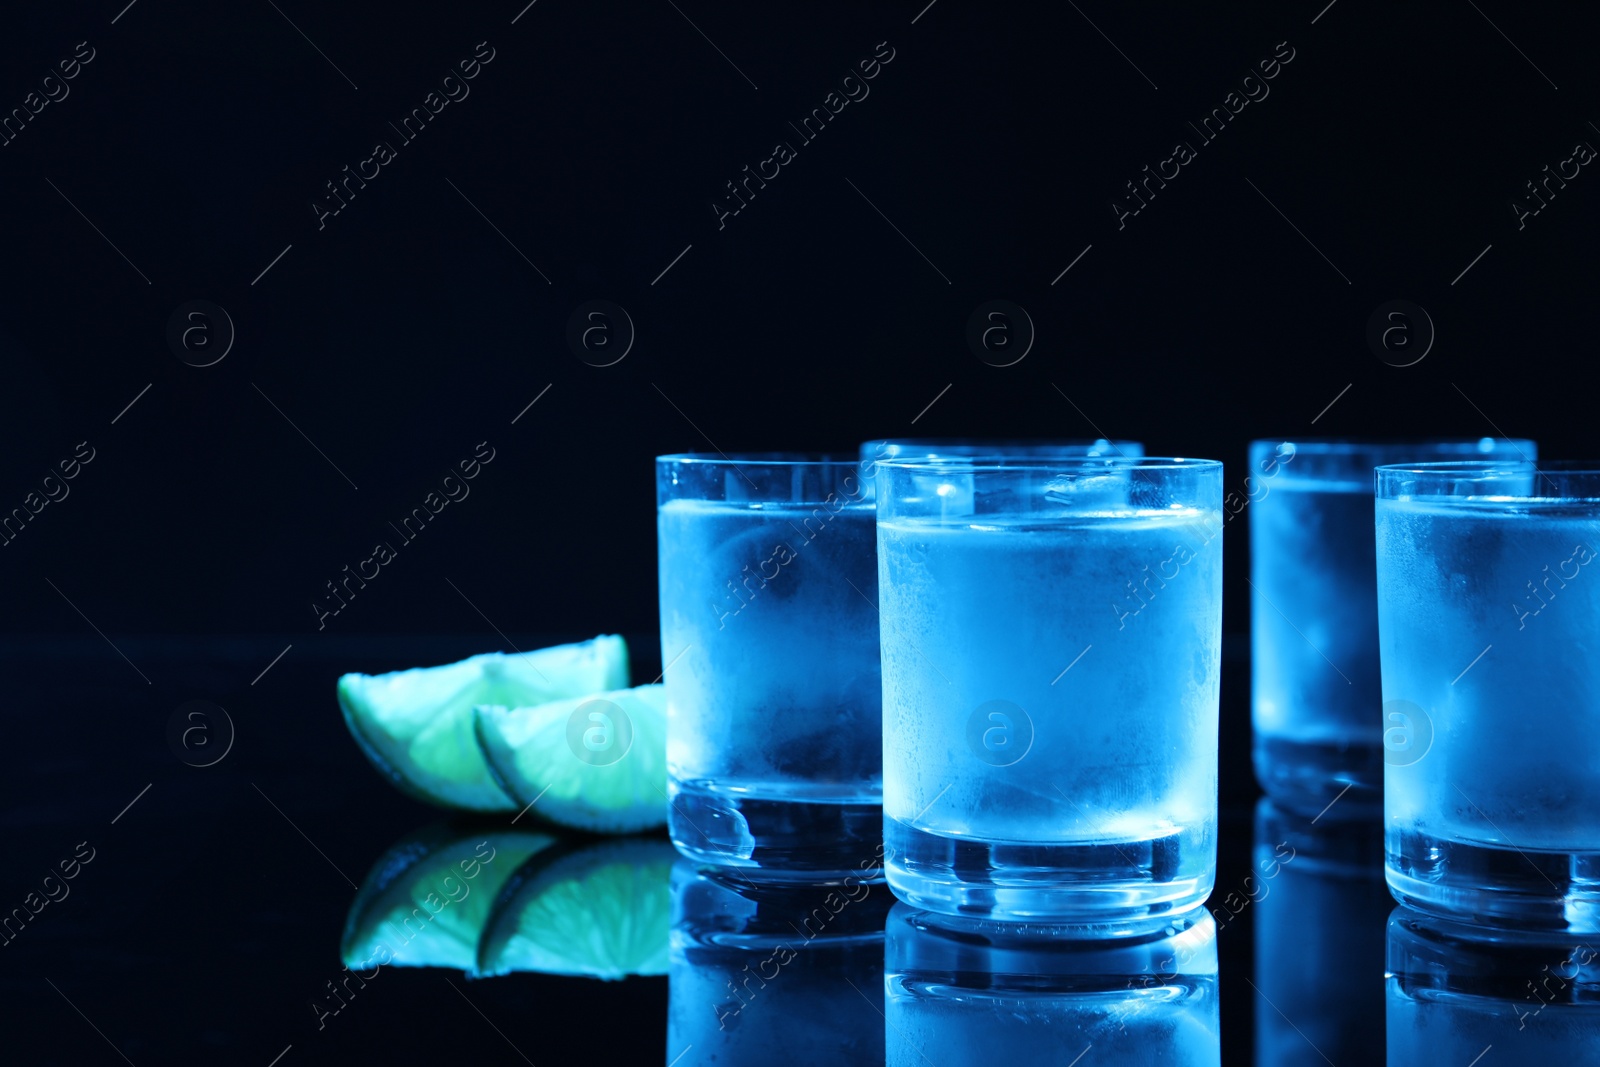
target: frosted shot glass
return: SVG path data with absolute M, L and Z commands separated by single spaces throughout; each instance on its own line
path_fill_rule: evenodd
M 1535 464 L 1434 463 L 1377 468 L 1376 529 L 1379 627 L 1386 736 L 1384 815 L 1387 881 L 1401 903 L 1467 921 L 1580 933 L 1600 931 L 1600 565 L 1589 567 L 1600 554 L 1600 463 L 1541 462 Z
M 1533 441 L 1484 438 L 1409 442 L 1328 439 L 1260 440 L 1251 443 L 1248 490 L 1250 519 L 1253 758 L 1257 780 L 1280 807 L 1315 817 L 1327 811 L 1331 818 L 1376 817 L 1382 789 L 1384 760 L 1377 631 L 1378 614 L 1373 535 L 1373 472 L 1377 465 L 1451 459 L 1503 461 L 1537 458 Z
M 1086 936 L 1158 925 L 1202 904 L 1215 874 L 1218 685 L 1221 629 L 1221 464 L 1207 459 L 1014 457 L 885 461 L 878 468 L 878 557 L 883 661 L 886 873 L 897 896 L 917 907 L 948 914 L 1082 926 Z
M 669 832 L 680 853 L 702 863 L 801 878 L 881 873 L 881 715 L 874 517 L 854 456 L 671 454 L 657 459 L 660 608 L 668 732 Z

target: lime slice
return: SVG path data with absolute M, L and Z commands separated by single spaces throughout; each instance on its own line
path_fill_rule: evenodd
M 654 837 L 630 839 L 566 846 L 532 858 L 505 884 L 479 944 L 478 975 L 487 976 L 523 971 L 614 980 L 633 975 L 666 975 L 671 908 L 670 873 L 677 854 L 669 842 Z
M 520 807 L 493 780 L 473 734 L 472 706 L 483 703 L 529 705 L 626 685 L 628 670 L 627 647 L 622 637 L 607 634 L 588 641 L 515 654 L 489 653 L 445 666 L 398 671 L 380 675 L 346 674 L 338 680 L 339 702 L 349 728 L 372 763 L 404 792 L 442 806 L 481 811 L 517 811 Z
M 435 966 L 471 970 L 475 965 L 479 940 L 501 889 L 524 862 L 556 841 L 551 835 L 532 830 L 476 830 L 437 823 L 395 844 L 373 865 L 348 913 L 341 943 L 341 958 L 347 968 L 360 973 L 382 966 Z
M 515 799 L 518 809 L 532 805 L 539 816 L 564 826 L 605 833 L 629 833 L 665 824 L 667 812 L 665 694 L 663 685 L 648 685 L 516 708 L 485 704 L 474 709 L 476 734 L 495 780 Z

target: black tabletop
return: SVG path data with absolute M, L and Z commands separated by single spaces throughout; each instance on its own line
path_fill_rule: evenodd
M 341 672 L 444 662 L 498 645 L 496 638 L 372 638 L 326 635 L 321 641 L 252 637 L 13 639 L 3 652 L 12 712 L 3 791 L 6 909 L 22 909 L 0 953 L 8 1013 L 7 1047 L 27 1062 L 230 1062 L 286 1065 L 469 1055 L 486 1063 L 692 1062 L 715 1049 L 669 1048 L 668 1014 L 705 995 L 703 973 L 679 974 L 689 953 L 667 949 L 669 915 L 681 925 L 702 905 L 685 896 L 663 835 L 644 835 L 636 848 L 508 818 L 457 820 L 398 793 L 363 759 L 337 711 L 333 685 Z M 1385 924 L 1393 906 L 1383 885 L 1374 822 L 1309 821 L 1258 809 L 1248 769 L 1239 642 L 1229 643 L 1223 798 L 1214 914 L 1222 1062 L 1375 1063 L 1383 1050 Z M 661 946 L 629 957 L 650 975 L 575 977 L 515 970 L 496 977 L 469 977 L 473 934 L 482 939 L 489 909 L 464 900 L 434 922 L 454 921 L 456 967 L 366 966 L 353 979 L 340 945 L 373 916 L 373 899 L 405 876 L 395 862 L 470 854 L 481 840 L 516 862 L 518 832 L 555 836 L 521 880 L 554 871 L 604 895 L 584 870 L 635 864 L 641 883 L 619 896 Z M 828 933 L 852 946 L 838 976 L 793 979 L 811 1028 L 855 1028 L 860 1063 L 883 1057 L 883 929 L 893 898 L 877 884 Z M 636 680 L 649 681 L 660 668 L 649 634 L 634 639 Z M 765 914 L 801 918 L 817 903 L 804 893 L 763 903 Z M 619 921 L 591 898 L 584 913 L 596 924 Z M 741 1012 L 747 1025 L 763 1025 L 759 998 Z M 439 946 L 417 939 L 410 961 L 425 960 Z M 173 719 L 206 734 L 173 739 Z M 766 998 L 793 1023 L 795 1002 Z M 938 1048 L 924 1049 L 928 1062 L 944 1067 Z M 546 638 L 510 635 L 523 648 Z

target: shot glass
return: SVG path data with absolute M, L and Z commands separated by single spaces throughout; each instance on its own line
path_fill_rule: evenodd
M 898 904 L 891 910 L 884 940 L 886 1067 L 926 1067 L 930 1064 L 1100 1065 L 1104 1067 L 1145 1067 L 1150 1064 L 1217 1065 L 1221 1063 L 1216 923 L 1204 909 L 1147 936 L 1096 942 L 1060 936 L 1050 927 L 944 917 Z
M 1383 464 L 1457 459 L 1499 461 L 1537 458 L 1533 441 L 1484 439 L 1405 442 L 1318 439 L 1256 440 L 1250 447 L 1250 473 L 1244 486 L 1250 514 L 1253 759 L 1257 781 L 1280 806 L 1303 814 L 1336 818 L 1376 817 L 1383 784 L 1384 753 L 1379 671 L 1372 485 L 1374 468 Z
M 1387 880 L 1397 899 L 1427 911 L 1482 922 L 1574 932 L 1600 931 L 1600 568 L 1587 569 L 1600 555 L 1600 463 L 1456 463 L 1378 467 L 1376 479 L 1376 547 L 1386 755 L 1384 809 Z
M 878 469 L 878 557 L 883 657 L 886 871 L 895 895 L 918 907 L 943 913 L 1083 926 L 1087 937 L 1102 927 L 1132 931 L 1200 906 L 1214 880 L 1221 603 L 1221 464 L 1207 459 L 1011 457 L 886 461 Z
M 700 862 L 796 876 L 858 875 L 881 864 L 881 702 L 873 509 L 854 458 L 774 454 L 731 455 L 681 454 L 657 458 L 660 608 L 668 722 L 669 831 L 681 853 Z
M 1600 984 L 1600 953 L 1591 940 L 1450 922 L 1399 906 L 1388 921 L 1386 979 L 1387 1059 L 1388 1064 L 1538 1065 L 1593 1063 L 1600 1045 L 1600 1006 L 1594 995 Z

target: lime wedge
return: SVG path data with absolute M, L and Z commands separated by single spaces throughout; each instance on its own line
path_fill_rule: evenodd
M 515 799 L 518 809 L 531 805 L 540 817 L 565 826 L 605 833 L 629 833 L 665 824 L 667 812 L 665 694 L 663 685 L 648 685 L 516 708 L 485 704 L 474 709 L 476 735 L 495 781 Z
M 346 674 L 338 682 L 339 703 L 348 726 L 364 753 L 401 791 L 442 806 L 480 811 L 517 811 L 520 807 L 493 780 L 473 734 L 472 706 L 479 704 L 530 705 L 626 685 L 628 670 L 627 647 L 622 637 L 607 634 L 588 641 L 515 654 L 490 653 L 445 666 L 398 671 L 380 675 Z
M 528 860 L 503 888 L 479 944 L 478 975 L 487 976 L 523 971 L 614 980 L 633 975 L 666 975 L 671 908 L 670 873 L 677 854 L 669 842 L 654 837 L 630 839 L 564 846 Z
M 554 843 L 555 837 L 533 830 L 476 830 L 437 823 L 394 844 L 372 867 L 349 910 L 341 942 L 341 958 L 346 967 L 361 974 L 380 966 L 433 966 L 472 970 L 475 965 L 479 940 L 501 889 L 529 858 Z

